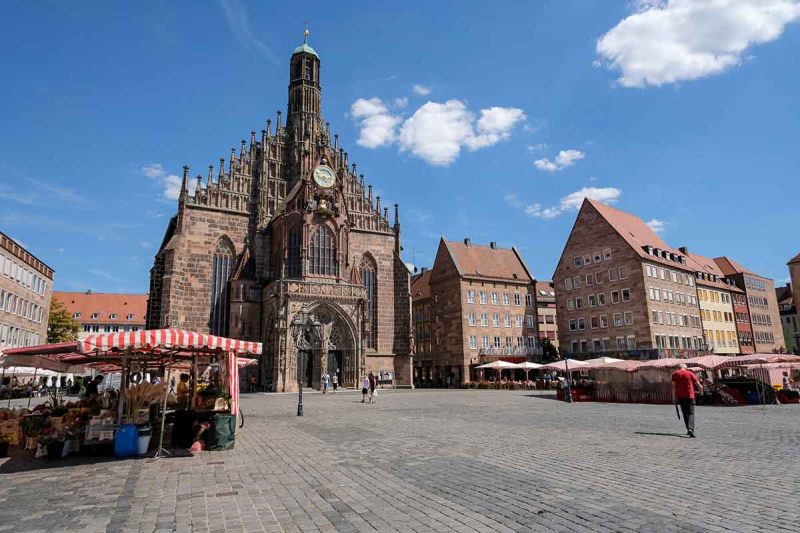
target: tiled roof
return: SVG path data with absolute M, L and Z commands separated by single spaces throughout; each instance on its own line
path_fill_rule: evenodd
M 80 318 L 75 319 L 82 324 L 86 323 L 134 325 L 140 325 L 145 324 L 148 294 L 124 294 L 75 292 L 53 291 L 53 298 L 57 299 L 64 303 L 70 314 L 80 313 Z M 113 314 L 117 315 L 114 320 L 109 317 Z M 93 314 L 98 314 L 96 319 L 91 318 Z M 134 315 L 129 320 L 128 315 Z
M 536 293 L 536 297 L 545 299 L 550 298 L 555 298 L 555 293 L 554 286 L 552 281 L 539 281 L 537 280 L 535 285 Z
M 720 280 L 726 276 L 718 265 L 713 259 L 690 252 L 686 254 L 690 260 L 690 264 L 697 265 L 697 271 L 704 272 L 707 274 L 711 274 L 717 277 L 717 281 L 712 281 L 708 279 L 696 279 L 696 283 L 699 285 L 714 287 L 732 292 L 745 292 L 735 286 L 730 285 Z
M 800 252 L 799 254 L 792 258 L 787 264 L 800 263 Z
M 411 280 L 411 292 L 412 300 L 419 300 L 428 298 L 431 296 L 430 285 L 431 270 L 426 269 L 426 270 L 413 276 Z
M 514 248 L 508 249 L 485 246 L 460 242 L 447 241 L 446 245 L 462 276 L 472 278 L 485 278 L 514 281 L 519 281 L 531 283 L 533 279 L 522 259 Z
M 787 286 L 779 287 L 775 288 L 778 305 L 793 305 L 793 297 L 792 288 L 790 284 L 785 285 Z
M 625 212 L 592 199 L 586 198 L 585 202 L 595 208 L 598 212 L 641 257 L 651 261 L 687 270 L 693 270 L 693 267 L 659 257 L 648 255 L 645 249 L 646 245 L 679 255 L 684 255 L 677 249 L 671 247 L 656 234 L 642 219 L 630 213 Z
M 713 259 L 719 267 L 726 276 L 735 275 L 735 274 L 744 273 L 752 275 L 757 275 L 748 269 L 737 263 L 731 259 L 725 256 L 724 256 Z

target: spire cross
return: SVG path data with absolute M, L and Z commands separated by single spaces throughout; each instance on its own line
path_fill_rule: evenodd
M 307 44 L 309 34 L 310 34 L 308 27 L 308 20 L 305 20 L 304 39 L 304 44 Z

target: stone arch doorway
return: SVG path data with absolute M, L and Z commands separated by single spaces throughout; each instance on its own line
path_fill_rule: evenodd
M 360 377 L 360 354 L 358 348 L 359 344 L 356 335 L 356 330 L 352 323 L 344 313 L 335 306 L 327 303 L 321 303 L 312 308 L 311 313 L 321 324 L 318 349 L 318 356 L 314 358 L 314 368 L 313 377 L 316 384 L 320 384 L 322 375 L 326 370 L 330 376 L 337 375 L 340 386 L 345 387 L 355 387 Z

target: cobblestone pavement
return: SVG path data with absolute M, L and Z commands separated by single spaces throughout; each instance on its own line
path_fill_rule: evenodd
M 295 417 L 296 396 L 253 394 L 242 399 L 247 421 L 234 450 L 161 460 L 93 461 L 73 459 L 50 463 L 45 460 L 0 459 L 0 531 L 198 531 L 322 531 L 477 532 L 544 531 L 797 531 L 800 523 L 800 467 L 798 463 L 800 406 L 726 408 L 698 407 L 698 439 L 686 439 L 672 406 L 581 403 L 570 405 L 522 392 L 486 391 L 385 391 L 376 405 L 363 405 L 356 393 L 306 394 L 304 418 Z

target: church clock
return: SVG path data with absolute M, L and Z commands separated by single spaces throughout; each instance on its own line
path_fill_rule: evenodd
M 329 167 L 325 165 L 321 165 L 316 167 L 313 174 L 314 180 L 317 184 L 319 186 L 323 188 L 329 188 L 333 186 L 335 182 L 335 175 L 333 170 Z

